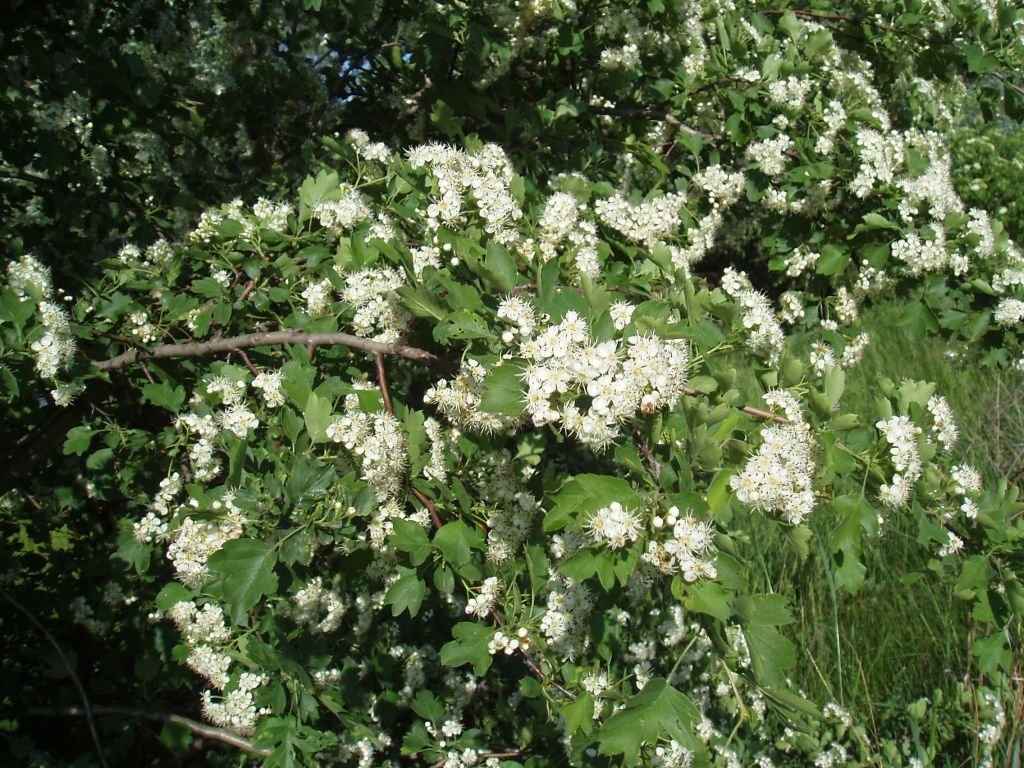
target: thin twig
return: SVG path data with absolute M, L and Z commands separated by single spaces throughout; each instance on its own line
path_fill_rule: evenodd
M 388 389 L 382 353 L 378 352 L 374 354 L 378 383 L 385 409 L 389 415 L 394 415 L 393 406 Z M 441 528 L 443 524 L 432 502 L 410 482 L 410 491 L 424 506 L 429 512 L 433 523 L 436 528 Z
M 383 360 L 383 355 L 379 352 L 375 352 L 375 363 L 379 386 L 381 393 L 384 406 L 388 414 L 393 416 L 394 412 L 387 385 Z
M 272 754 L 272 749 L 255 747 L 250 740 L 224 729 L 202 723 L 180 715 L 159 713 L 128 707 L 97 705 L 91 710 L 97 715 L 120 715 L 161 722 L 171 722 L 182 726 L 200 736 L 228 744 L 250 754 L 268 756 Z M 72 706 L 59 708 L 29 708 L 28 714 L 38 716 L 81 716 L 85 714 L 80 707 Z
M 17 601 L 5 590 L 0 589 L 0 593 L 9 603 L 26 616 L 29 620 L 46 638 L 54 648 L 79 693 L 83 706 L 81 713 L 86 719 L 92 740 L 101 766 L 109 768 L 103 752 L 93 717 L 88 697 L 80 679 L 72 667 L 62 648 L 55 638 L 35 616 L 35 615 Z
M 104 371 L 115 370 L 148 359 L 203 357 L 255 347 L 282 344 L 304 344 L 310 349 L 317 346 L 344 346 L 369 353 L 399 356 L 448 369 L 455 368 L 452 364 L 424 350 L 399 344 L 387 344 L 343 333 L 309 333 L 297 330 L 283 330 L 271 332 L 260 332 L 216 339 L 206 342 L 172 343 L 159 345 L 149 351 L 135 348 L 126 351 L 112 358 L 94 363 L 97 368 Z
M 783 424 L 789 424 L 788 419 L 765 410 L 749 406 L 742 406 L 739 410 L 762 419 L 771 420 Z M 684 386 L 681 389 L 685 394 L 696 397 L 705 394 L 693 388 Z
M 644 455 L 650 466 L 651 473 L 656 481 L 659 479 L 662 468 L 662 464 L 656 458 L 650 449 L 643 440 L 637 429 L 632 422 L 627 421 L 626 424 L 628 430 L 631 434 L 638 449 Z
M 441 528 L 443 524 L 432 502 L 420 491 L 416 487 L 410 483 L 410 491 L 427 509 L 431 516 L 432 522 L 436 528 Z
M 244 350 L 238 350 L 239 355 L 248 369 L 254 376 L 258 376 L 259 372 L 248 356 Z

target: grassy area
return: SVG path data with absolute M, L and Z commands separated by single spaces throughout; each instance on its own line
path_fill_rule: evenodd
M 928 552 L 916 543 L 917 525 L 909 513 L 889 515 L 882 539 L 865 547 L 866 583 L 855 595 L 834 592 L 827 543 L 835 522 L 827 510 L 810 521 L 815 533 L 807 559 L 803 562 L 778 528 L 768 521 L 754 519 L 750 555 L 765 578 L 759 588 L 790 594 L 797 623 L 791 628 L 800 659 L 795 680 L 815 701 L 835 699 L 854 711 L 870 730 L 887 731 L 886 719 L 896 717 L 898 729 L 906 727 L 905 705 L 923 696 L 933 698 L 937 690 L 949 695 L 958 680 L 963 680 L 970 666 L 967 609 L 953 595 L 952 577 L 927 570 Z M 848 373 L 844 411 L 871 413 L 879 377 L 921 379 L 937 382 L 937 392 L 946 396 L 958 417 L 960 427 L 959 458 L 976 466 L 988 482 L 1007 475 L 1021 481 L 1024 468 L 1024 382 L 1018 374 L 994 373 L 948 355 L 949 348 L 937 338 L 916 342 L 898 325 L 898 309 L 884 305 L 871 310 L 863 320 L 873 339 L 862 363 Z

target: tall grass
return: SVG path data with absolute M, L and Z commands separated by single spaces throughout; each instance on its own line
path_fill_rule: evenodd
M 929 553 L 916 542 L 917 524 L 909 513 L 888 515 L 883 537 L 865 547 L 866 581 L 856 594 L 835 591 L 828 542 L 837 521 L 831 511 L 823 508 L 809 521 L 814 534 L 805 560 L 776 525 L 752 515 L 751 546 L 747 547 L 754 571 L 763 574 L 763 583 L 754 587 L 791 595 L 796 623 L 789 628 L 800 660 L 793 680 L 815 701 L 835 700 L 853 711 L 874 737 L 907 729 L 906 705 L 920 697 L 954 696 L 956 684 L 971 675 L 969 616 L 965 604 L 953 597 L 955 576 L 927 569 Z M 994 372 L 964 361 L 939 340 L 915 341 L 900 325 L 896 306 L 880 305 L 865 313 L 864 324 L 874 339 L 861 364 L 848 372 L 844 411 L 871 414 L 879 378 L 933 380 L 956 412 L 961 433 L 957 457 L 977 467 L 987 483 L 1005 476 L 1020 481 L 1024 465 L 1024 382 L 1019 375 Z

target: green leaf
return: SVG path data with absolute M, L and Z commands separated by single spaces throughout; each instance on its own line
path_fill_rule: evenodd
M 71 429 L 68 433 L 63 445 L 63 451 L 64 455 L 76 455 L 81 456 L 87 451 L 91 442 L 94 432 L 89 426 L 79 426 Z
M 732 602 L 733 594 L 714 581 L 698 582 L 690 588 L 690 595 L 685 602 L 685 607 L 691 611 L 708 614 L 722 621 L 728 621 L 733 614 Z
M 507 361 L 499 366 L 493 366 L 488 370 L 483 383 L 484 389 L 479 408 L 481 412 L 517 417 L 523 413 L 525 402 L 525 387 L 522 378 L 522 368 L 518 365 Z
M 400 298 L 400 304 L 413 315 L 419 318 L 430 319 L 440 321 L 446 318 L 447 312 L 438 304 L 434 300 L 428 292 L 420 288 L 406 285 L 399 287 L 396 291 Z
M 327 442 L 326 430 L 333 420 L 333 410 L 331 401 L 312 392 L 307 399 L 303 411 L 303 415 L 306 427 L 314 443 Z
M 588 735 L 593 731 L 594 721 L 595 701 L 590 693 L 581 693 L 576 700 L 562 709 L 561 713 L 565 720 L 565 732 L 569 737 L 581 730 Z
M 177 603 L 192 601 L 193 597 L 192 593 L 183 586 L 177 582 L 172 581 L 166 584 L 156 596 L 155 601 L 156 606 L 160 611 L 169 612 Z
M 185 389 L 181 386 L 174 387 L 168 382 L 146 384 L 143 388 L 143 395 L 144 399 L 156 406 L 164 408 L 177 414 L 181 409 L 186 397 Z
M 786 686 L 786 672 L 795 666 L 796 658 L 795 646 L 773 627 L 758 623 L 745 627 L 744 633 L 751 656 L 752 666 L 755 678 L 762 685 L 781 688 Z
M 815 270 L 817 274 L 827 276 L 835 275 L 845 269 L 851 259 L 849 252 L 832 245 L 827 245 L 822 247 L 820 257 L 816 263 Z
M 484 540 L 482 534 L 478 531 L 468 526 L 461 520 L 456 520 L 446 524 L 438 530 L 433 539 L 433 545 L 439 549 L 447 561 L 453 564 L 457 568 L 469 562 L 471 558 L 471 548 L 484 549 Z
M 421 525 L 407 520 L 395 519 L 393 523 L 394 532 L 390 538 L 391 544 L 401 551 L 408 552 L 412 563 L 417 566 L 424 562 L 430 554 L 431 546 L 427 533 Z
M 486 673 L 494 658 L 489 654 L 488 646 L 494 635 L 493 630 L 484 625 L 472 622 L 462 622 L 453 627 L 453 635 L 455 639 L 442 646 L 440 653 L 441 662 L 445 665 L 455 667 L 468 663 L 473 665 L 474 674 L 481 676 Z
M 277 553 L 264 542 L 252 539 L 234 539 L 225 543 L 224 547 L 209 558 L 208 564 L 211 571 L 223 577 L 223 595 L 229 606 L 231 619 L 237 624 L 243 624 L 248 612 L 264 595 L 274 593 L 277 587 L 278 579 L 273 570 L 277 560 Z
M 487 278 L 495 287 L 504 292 L 511 291 L 516 285 L 518 278 L 518 270 L 514 259 L 504 247 L 491 239 L 487 245 L 487 251 L 484 263 L 487 274 Z
M 340 180 L 337 172 L 321 170 L 315 177 L 307 177 L 301 186 L 299 192 L 300 221 L 306 221 L 312 214 L 312 210 L 321 200 L 332 199 L 340 189 Z
M 626 765 L 638 765 L 640 745 L 645 742 L 653 743 L 662 737 L 671 737 L 687 748 L 696 748 L 698 743 L 691 729 L 700 719 L 699 710 L 686 696 L 673 688 L 662 678 L 653 678 L 642 691 L 629 699 L 621 710 L 611 717 L 599 731 L 599 753 L 607 755 L 623 755 Z
M 415 570 L 399 567 L 398 571 L 402 574 L 390 587 L 385 596 L 384 604 L 392 606 L 392 615 L 397 616 L 407 610 L 410 616 L 416 616 L 419 610 L 426 592 L 426 584 L 417 574 Z
M 553 496 L 554 506 L 545 518 L 543 526 L 545 531 L 559 530 L 574 521 L 583 524 L 590 515 L 607 506 L 613 501 L 617 501 L 628 509 L 637 509 L 643 504 L 643 498 L 626 480 L 613 476 L 582 474 L 571 478 L 565 482 L 560 490 Z

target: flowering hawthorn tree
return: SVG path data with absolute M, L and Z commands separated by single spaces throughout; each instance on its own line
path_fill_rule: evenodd
M 78 491 L 45 509 L 110 504 L 119 509 L 116 558 L 129 568 L 107 585 L 105 609 L 79 595 L 68 600 L 71 621 L 100 639 L 127 613 L 145 617 L 154 640 L 136 664 L 142 680 L 156 680 L 161 663 L 186 666 L 205 721 L 169 721 L 279 765 L 338 763 L 342 765 L 901 765 L 938 756 L 875 734 L 836 701 L 810 701 L 790 680 L 799 659 L 787 629 L 797 597 L 759 589 L 747 563 L 757 535 L 784 536 L 799 562 L 818 544 L 836 590 L 855 593 L 867 578 L 862 556 L 900 516 L 912 518 L 936 573 L 951 574 L 980 629 L 971 652 L 990 685 L 963 692 L 985 723 L 953 748 L 991 762 L 1004 731 L 1021 584 L 1022 505 L 1006 482 L 985 488 L 977 471 L 958 460 L 956 417 L 934 383 L 881 380 L 870 413 L 844 408 L 845 375 L 871 341 L 858 327 L 858 307 L 882 293 L 902 297 L 910 325 L 977 342 L 988 365 L 1019 362 L 1024 258 L 995 219 L 959 200 L 939 128 L 949 117 L 948 61 L 922 53 L 908 15 L 931 36 L 954 39 L 966 19 L 978 27 L 966 68 L 1000 82 L 1007 112 L 1016 104 L 1015 82 L 999 68 L 1019 55 L 1017 14 L 1005 5 L 886 9 L 850 31 L 851 14 L 717 3 L 652 4 L 634 12 L 544 2 L 511 13 L 507 49 L 478 47 L 480 84 L 506 82 L 536 61 L 544 90 L 563 59 L 594 62 L 551 114 L 544 172 L 469 131 L 470 118 L 438 96 L 429 121 L 458 142 L 387 143 L 358 130 L 324 139 L 319 168 L 296 189 L 208 208 L 183 237 L 124 244 L 75 285 L 29 252 L 10 259 L 0 299 L 3 377 L 9 400 L 34 396 L 33 381 L 77 422 L 61 434 L 64 455 L 85 459 Z M 622 153 L 594 171 L 559 145 L 559 123 L 585 114 Z M 99 761 L 106 759 L 94 718 L 115 705 L 94 705 L 58 642 L 46 633 L 79 689 Z M 477 29 L 473 10 L 431 9 L 452 31 Z M 933 79 L 884 80 L 907 61 Z M 871 39 L 893 41 L 891 56 L 871 61 Z M 5 599 L 37 623 L 32 611 L 5 585 Z M 593 23 L 599 46 L 571 30 Z M 811 527 L 824 516 L 834 523 L 822 540 Z M 907 118 L 890 111 L 904 97 Z

